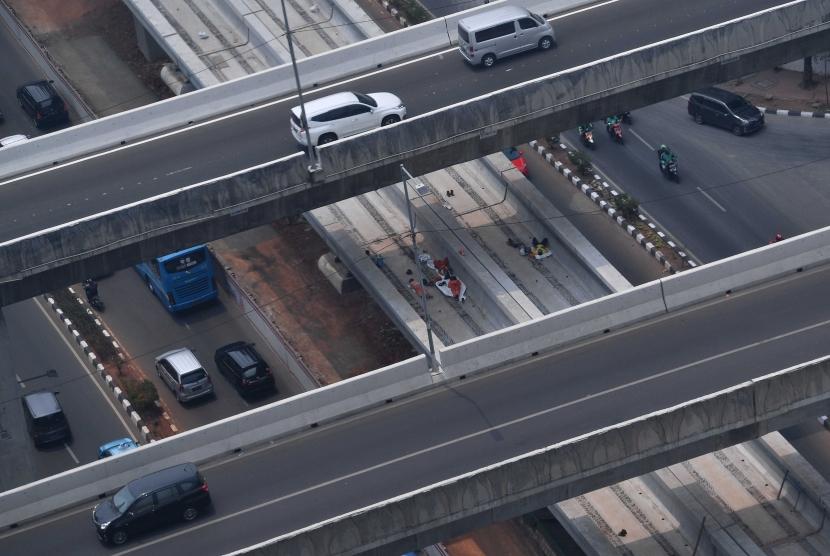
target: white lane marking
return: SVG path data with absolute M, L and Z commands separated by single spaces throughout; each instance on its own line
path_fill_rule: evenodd
M 631 134 L 640 141 L 648 148 L 653 151 L 657 150 L 652 146 L 643 138 L 632 129 L 629 126 L 628 131 Z
M 142 145 L 149 142 L 165 138 L 228 119 L 243 115 L 254 111 L 271 107 L 297 98 L 296 93 L 283 98 L 243 110 L 236 111 L 219 117 L 176 129 L 132 143 L 96 153 L 69 161 L 57 166 L 52 166 L 0 182 L 1 186 L 80 163 L 127 149 Z M 436 57 L 456 51 L 458 47 L 452 47 L 445 50 L 428 54 L 392 65 L 367 73 L 358 75 L 327 85 L 316 88 L 308 93 L 312 95 L 319 91 L 323 91 L 342 86 L 358 80 L 370 77 Z M 620 0 L 609 0 L 603 3 L 596 4 L 551 18 L 549 21 L 560 19 L 618 2 Z
M 76 465 L 77 465 L 81 464 L 79 460 L 71 449 L 68 444 L 64 443 L 64 446 L 67 451 L 71 457 L 74 461 Z
M 93 376 L 86 363 L 80 356 L 73 346 L 65 336 L 62 329 L 58 327 L 50 313 L 42 304 L 40 300 L 36 298 L 35 303 L 41 311 L 46 319 L 64 343 L 83 369 L 88 377 L 101 394 L 107 404 L 108 404 L 124 427 L 127 432 L 129 437 L 136 440 L 131 428 L 126 421 L 124 417 L 97 379 Z
M 170 176 L 187 171 L 191 169 L 192 169 L 192 165 L 187 167 L 183 168 L 166 173 L 166 176 Z
M 711 196 L 705 191 L 699 187 L 696 187 L 697 190 L 709 200 L 719 208 L 722 212 L 726 213 L 728 211 L 720 204 Z
M 594 393 L 521 417 L 413 452 L 374 465 L 255 505 L 156 539 L 124 551 L 114 553 L 118 556 L 140 550 L 192 532 L 284 501 L 341 482 L 426 454 L 527 421 L 537 418 L 586 401 L 684 371 L 692 367 L 719 359 L 791 336 L 830 324 L 830 319 L 736 348 L 652 375 Z
M 548 21 L 552 21 L 564 18 L 584 12 L 609 5 L 617 2 L 620 0 L 607 0 L 607 1 L 595 4 L 579 9 L 562 14 L 548 19 Z
M 22 381 L 20 376 L 19 375 L 15 373 L 15 376 L 16 380 L 20 386 L 22 388 L 26 388 L 26 386 L 25 382 Z

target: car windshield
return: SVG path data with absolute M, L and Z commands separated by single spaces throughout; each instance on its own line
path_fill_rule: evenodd
M 124 513 L 134 501 L 135 497 L 128 487 L 127 485 L 114 494 L 112 501 L 116 508 L 120 513 Z
M 365 94 L 361 93 L 354 92 L 355 95 L 362 104 L 365 104 L 373 107 L 377 107 L 376 101 L 371 97 Z
M 181 378 L 182 384 L 191 384 L 200 381 L 206 377 L 206 373 L 203 369 L 199 369 L 188 373 L 183 374 Z

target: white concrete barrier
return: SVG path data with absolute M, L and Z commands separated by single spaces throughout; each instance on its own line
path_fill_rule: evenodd
M 0 149 L 0 179 L 57 164 L 110 148 L 132 143 L 145 138 L 205 121 L 217 116 L 234 112 L 294 93 L 295 84 L 291 65 L 283 65 L 272 69 L 145 106 L 82 124 L 37 138 L 11 149 Z M 297 61 L 303 87 L 307 90 L 356 74 L 443 49 L 452 47 L 456 39 L 456 22 L 463 16 L 493 7 L 494 3 L 390 33 Z M 589 3 L 594 0 L 514 0 L 512 4 L 525 6 L 534 11 L 550 14 Z
M 59 474 L 0 494 L 0 527 L 4 527 L 87 500 L 95 499 L 99 494 L 113 491 L 136 477 L 184 461 L 202 462 L 231 453 L 235 450 L 307 429 L 315 424 L 322 424 L 354 412 L 383 404 L 388 400 L 429 387 L 433 380 L 427 368 L 425 356 L 419 356 L 400 363 L 308 392 L 147 445 L 116 458 L 110 458 L 78 467 Z
M 659 281 L 636 287 L 621 293 L 614 294 L 554 313 L 532 322 L 517 325 L 444 348 L 438 352 L 441 366 L 448 378 L 471 374 L 530 357 L 534 354 L 548 351 L 564 344 L 602 334 L 606 330 L 615 330 L 639 321 L 653 317 L 665 312 Z
M 759 283 L 782 277 L 797 271 L 827 263 L 830 258 L 830 227 L 797 236 L 797 238 L 762 247 L 750 252 L 724 259 L 714 264 L 705 265 L 662 280 L 666 304 L 669 311 L 675 310 L 710 299 L 724 295 L 728 292 L 747 288 Z

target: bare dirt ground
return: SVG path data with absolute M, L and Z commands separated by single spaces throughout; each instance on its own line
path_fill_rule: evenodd
M 264 238 L 251 245 L 240 245 L 232 237 L 212 244 L 217 257 L 230 264 L 242 284 L 256 297 L 258 305 L 263 309 L 322 384 L 327 384 L 415 356 L 415 351 L 364 289 L 340 296 L 317 268 L 317 261 L 328 249 L 324 242 L 304 220 L 291 222 L 281 221 L 272 224 L 274 234 L 263 234 Z
M 133 16 L 121 0 L 1 0 L 6 3 L 45 49 L 56 48 L 63 42 L 68 42 L 88 36 L 98 36 L 103 38 L 107 45 L 154 94 L 142 101 L 148 103 L 173 96 L 159 76 L 161 66 L 166 60 L 148 62 L 137 48 Z M 83 95 L 84 84 L 74 82 L 71 75 L 66 76 Z
M 447 550 L 452 556 L 517 556 L 552 555 L 553 551 L 546 545 L 544 541 L 517 520 L 493 524 L 488 527 L 477 530 L 470 534 L 444 543 Z

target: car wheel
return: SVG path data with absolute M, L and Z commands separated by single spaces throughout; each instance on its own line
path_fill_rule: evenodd
M 492 54 L 486 54 L 482 59 L 482 65 L 487 68 L 491 67 L 495 64 L 496 60 L 496 56 Z
M 337 140 L 337 136 L 334 134 L 329 133 L 322 136 L 318 139 L 318 146 L 326 144 L 334 141 Z
M 194 520 L 198 515 L 198 510 L 191 506 L 187 506 L 184 510 L 182 514 L 182 519 L 188 522 Z
M 127 542 L 128 537 L 127 533 L 124 529 L 120 529 L 113 532 L 110 536 L 111 542 L 115 545 L 122 545 Z
M 701 125 L 704 123 L 702 115 L 700 113 L 696 113 L 694 116 L 694 120 L 697 124 Z
M 743 131 L 741 127 L 737 125 L 735 126 L 733 126 L 732 131 L 733 134 L 737 136 L 739 136 L 743 135 Z
M 539 42 L 539 48 L 543 50 L 546 50 L 550 48 L 554 45 L 554 42 L 551 37 L 543 37 Z
M 388 115 L 382 119 L 381 125 L 384 126 L 390 125 L 396 123 L 400 121 L 400 118 L 396 115 Z

